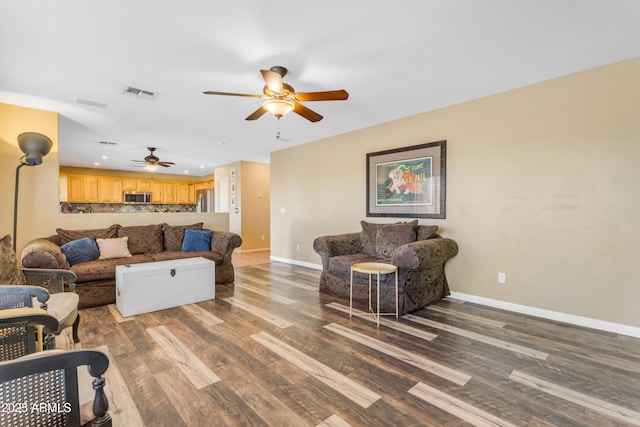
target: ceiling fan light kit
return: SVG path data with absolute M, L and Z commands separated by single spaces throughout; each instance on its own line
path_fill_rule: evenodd
M 158 157 L 154 155 L 156 148 L 154 147 L 149 147 L 147 148 L 151 153 L 143 159 L 145 160 L 131 160 L 132 162 L 145 163 L 144 169 L 151 172 L 155 172 L 158 170 L 158 166 L 169 167 L 176 164 L 173 162 L 160 161 Z
M 288 113 L 294 110 L 296 104 L 292 101 L 281 99 L 273 99 L 267 101 L 263 103 L 263 107 L 272 114 L 279 119 Z
M 244 97 L 261 98 L 266 99 L 262 106 L 245 118 L 245 120 L 255 120 L 260 117 L 267 111 L 279 119 L 291 111 L 299 115 L 312 122 L 316 122 L 322 120 L 323 116 L 304 106 L 299 102 L 316 101 L 327 101 L 344 100 L 348 99 L 348 93 L 344 90 L 339 90 L 315 92 L 296 92 L 292 86 L 283 82 L 282 78 L 286 75 L 288 70 L 282 66 L 274 66 L 267 70 L 260 70 L 266 85 L 263 87 L 263 95 L 234 93 L 214 91 L 205 91 L 204 94 L 209 95 L 238 96 Z

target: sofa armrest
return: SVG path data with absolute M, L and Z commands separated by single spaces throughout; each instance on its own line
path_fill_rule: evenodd
M 70 267 L 65 255 L 61 251 L 59 246 L 45 238 L 39 238 L 28 243 L 23 250 L 21 256 L 21 262 L 24 267 L 29 268 L 67 269 L 71 268 Z
M 401 246 L 395 250 L 392 256 L 392 264 L 397 265 L 398 267 L 410 270 L 423 269 L 443 264 L 458 253 L 458 246 L 456 242 L 447 238 L 436 238 L 409 243 Z
M 211 252 L 217 253 L 222 256 L 223 260 L 230 259 L 232 253 L 234 249 L 238 247 L 242 244 L 242 240 L 240 236 L 234 233 L 229 232 L 213 231 L 211 239 Z
M 362 252 L 362 247 L 360 239 L 360 232 L 352 233 L 326 236 L 322 236 L 315 239 L 313 245 L 314 251 L 320 255 L 323 265 L 323 269 L 328 270 L 329 257 L 330 258 L 334 256 L 356 254 Z

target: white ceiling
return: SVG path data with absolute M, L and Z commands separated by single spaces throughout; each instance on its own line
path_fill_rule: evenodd
M 0 102 L 60 112 L 60 162 L 65 166 L 92 167 L 96 161 L 105 169 L 137 170 L 129 160 L 147 156 L 146 147 L 154 146 L 160 159 L 177 165 L 162 172 L 202 175 L 212 173 L 213 167 L 240 160 L 268 162 L 270 152 L 415 114 L 640 55 L 640 0 L 369 0 L 281 1 L 143 0 L 88 1 L 84 0 L 0 0 Z M 277 120 L 267 113 L 255 122 L 243 119 L 260 106 L 260 99 L 202 95 L 204 90 L 261 94 L 264 83 L 258 70 L 281 64 L 290 70 L 284 80 L 299 91 L 348 90 L 348 101 L 310 102 L 304 104 L 326 117 L 314 124 L 292 113 L 280 120 L 281 139 L 276 141 Z M 159 94 L 153 101 L 122 95 L 128 85 Z M 76 98 L 106 104 L 103 108 L 76 103 Z M 116 142 L 115 146 L 103 146 L 100 141 Z

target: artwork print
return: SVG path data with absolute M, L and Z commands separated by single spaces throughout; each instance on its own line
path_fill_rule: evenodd
M 433 156 L 415 158 L 413 159 L 403 159 L 398 161 L 386 162 L 376 164 L 377 187 L 376 206 L 425 206 L 433 204 Z
M 367 187 L 366 200 L 366 217 L 375 217 L 437 218 L 442 219 L 446 218 L 446 140 L 428 143 L 370 153 L 366 154 L 366 183 Z

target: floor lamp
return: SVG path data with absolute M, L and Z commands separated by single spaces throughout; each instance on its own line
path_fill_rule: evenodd
M 50 152 L 53 144 L 50 138 L 41 134 L 33 132 L 20 133 L 17 138 L 19 147 L 25 155 L 20 159 L 20 163 L 16 169 L 14 204 L 13 240 L 13 249 L 16 250 L 17 234 L 17 219 L 18 201 L 19 179 L 20 169 L 24 166 L 36 166 L 41 164 L 44 156 Z

